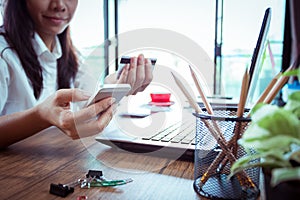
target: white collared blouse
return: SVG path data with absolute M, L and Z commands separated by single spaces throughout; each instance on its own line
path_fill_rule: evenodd
M 32 39 L 33 47 L 37 54 L 40 63 L 42 67 L 43 81 L 43 88 L 39 99 L 37 100 L 34 95 L 33 89 L 24 71 L 19 58 L 16 52 L 12 48 L 8 48 L 9 46 L 4 37 L 0 35 L 0 52 L 2 52 L 0 59 L 0 116 L 22 111 L 30 108 L 43 101 L 57 90 L 57 61 L 62 55 L 61 45 L 57 37 L 56 40 L 56 44 L 52 52 L 50 52 L 38 34 L 35 34 L 34 38 Z M 71 82 L 71 87 L 85 88 L 80 83 L 84 81 L 78 79 L 85 77 L 84 72 L 80 68 L 76 78 L 72 84 Z M 89 83 L 93 83 L 96 81 L 88 79 Z

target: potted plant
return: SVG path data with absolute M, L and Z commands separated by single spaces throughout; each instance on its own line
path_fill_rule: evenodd
M 247 155 L 237 160 L 231 167 L 231 176 L 242 170 L 254 167 L 261 167 L 265 178 L 265 190 L 267 199 L 289 199 L 289 194 L 292 200 L 296 195 L 300 196 L 300 91 L 296 91 L 289 96 L 285 106 L 281 107 L 274 105 L 264 104 L 260 104 L 254 107 L 251 113 L 251 123 L 238 142 L 247 152 Z M 300 81 L 300 69 L 294 70 L 284 75 L 297 75 Z

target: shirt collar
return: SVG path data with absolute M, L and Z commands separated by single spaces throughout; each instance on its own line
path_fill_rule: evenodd
M 47 52 L 51 54 L 54 58 L 59 59 L 62 55 L 62 50 L 60 42 L 57 36 L 55 38 L 55 45 L 52 52 L 49 51 L 49 50 L 41 38 L 37 33 L 34 34 L 33 43 L 33 47 L 39 58 L 43 53 Z

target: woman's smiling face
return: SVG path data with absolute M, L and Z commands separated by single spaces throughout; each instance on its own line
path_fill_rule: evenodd
M 44 39 L 48 37 L 52 37 L 64 31 L 69 24 L 74 14 L 78 4 L 78 0 L 26 0 L 28 12 L 32 19 L 35 25 L 35 29 L 38 34 Z

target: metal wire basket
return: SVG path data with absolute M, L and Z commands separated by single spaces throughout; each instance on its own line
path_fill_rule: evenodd
M 194 190 L 200 195 L 212 199 L 256 199 L 259 195 L 259 191 L 258 187 L 259 183 L 259 173 L 260 169 L 258 167 L 245 170 L 243 173 L 233 176 L 230 180 L 228 177 L 232 163 L 236 159 L 245 155 L 246 153 L 243 148 L 238 145 L 237 141 L 247 128 L 251 121 L 251 119 L 246 117 L 248 115 L 249 110 L 245 110 L 244 115 L 245 117 L 236 117 L 237 107 L 219 107 L 214 109 L 214 115 L 202 114 L 194 114 L 196 118 L 195 158 L 194 169 Z

